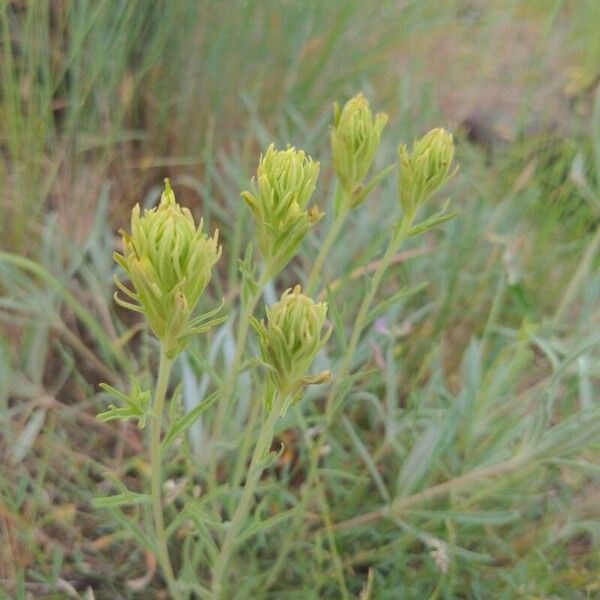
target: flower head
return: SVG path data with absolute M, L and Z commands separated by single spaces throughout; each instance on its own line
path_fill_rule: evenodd
M 326 342 L 332 330 L 323 334 L 322 330 L 326 319 L 327 303 L 315 303 L 312 299 L 301 293 L 301 289 L 299 285 L 292 289 L 285 290 L 279 302 L 266 309 L 267 323 L 254 320 L 253 325 L 258 335 L 262 361 L 267 365 L 272 383 L 282 397 L 293 396 L 306 385 L 326 382 L 330 377 L 329 371 L 311 377 L 306 374 L 316 355 Z
M 272 144 L 260 159 L 252 191 L 244 191 L 241 195 L 252 211 L 256 226 L 259 250 L 264 260 L 274 272 L 279 272 L 295 254 L 299 245 L 308 231 L 324 214 L 315 207 L 308 208 L 308 204 L 314 192 L 319 171 L 319 163 L 314 161 L 301 150 L 290 147 L 280 151 Z
M 203 233 L 201 220 L 197 228 L 190 210 L 181 207 L 176 201 L 168 180 L 165 180 L 165 188 L 158 207 L 147 210 L 141 216 L 139 204 L 132 209 L 131 234 L 121 230 L 123 242 L 123 254 L 114 253 L 115 260 L 126 272 L 134 288 L 134 292 L 115 279 L 117 286 L 132 302 L 123 300 L 115 293 L 115 300 L 122 306 L 144 314 L 152 331 L 165 345 L 166 353 L 172 357 L 182 349 L 184 344 L 182 337 L 189 322 L 190 317 L 211 277 L 212 268 L 222 254 L 218 242 L 218 230 L 212 238 Z
M 370 168 L 379 145 L 382 131 L 389 117 L 384 113 L 377 113 L 373 119 L 368 100 L 360 93 L 347 102 L 341 111 L 338 103 L 334 104 L 334 125 L 331 131 L 331 142 L 333 165 L 344 191 L 349 198 L 353 207 L 362 200 L 360 193 L 360 187 Z
M 422 138 L 414 141 L 411 154 L 405 145 L 401 145 L 398 150 L 400 170 L 398 195 L 403 210 L 407 213 L 411 213 L 431 196 L 431 194 L 450 178 L 455 173 L 450 171 L 454 153 L 453 136 L 443 128 L 437 128 L 430 131 Z

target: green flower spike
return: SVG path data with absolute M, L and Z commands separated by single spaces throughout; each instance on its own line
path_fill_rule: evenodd
M 331 375 L 328 370 L 314 376 L 308 376 L 307 373 L 316 355 L 326 342 L 331 334 L 331 328 L 322 335 L 322 330 L 326 319 L 327 303 L 316 303 L 310 298 L 301 293 L 301 289 L 298 284 L 293 290 L 289 289 L 284 292 L 279 302 L 266 309 L 267 323 L 253 319 L 252 324 L 258 335 L 262 362 L 268 370 L 271 382 L 282 398 L 293 400 L 299 399 L 299 394 L 306 385 L 324 383 L 330 380 Z
M 315 207 L 307 208 L 315 189 L 320 166 L 302 151 L 291 147 L 282 151 L 276 150 L 272 143 L 259 161 L 256 177 L 253 181 L 253 190 L 243 192 L 242 197 L 251 209 L 255 220 L 259 251 L 273 274 L 278 273 L 295 255 L 300 244 L 309 230 L 324 214 Z
M 400 203 L 405 213 L 411 214 L 430 197 L 432 193 L 453 176 L 456 170 L 450 172 L 454 153 L 453 136 L 443 128 L 436 128 L 427 133 L 422 139 L 414 141 L 411 154 L 405 145 L 401 145 L 398 150 L 400 171 L 398 192 Z
M 218 230 L 210 239 L 202 230 L 202 221 L 196 226 L 191 212 L 177 203 L 167 178 L 165 188 L 158 207 L 147 210 L 141 216 L 139 204 L 132 209 L 131 234 L 121 230 L 124 250 L 123 255 L 115 253 L 113 258 L 126 272 L 134 288 L 133 292 L 115 277 L 115 285 L 129 300 L 124 300 L 115 293 L 115 301 L 125 308 L 144 314 L 152 331 L 161 341 L 169 358 L 176 356 L 183 348 L 190 335 L 207 330 L 221 319 L 208 321 L 217 311 L 190 320 L 191 315 L 211 277 L 211 270 L 220 257 L 221 249 L 218 245 Z
M 379 145 L 382 131 L 389 117 L 384 113 L 379 113 L 373 118 L 368 101 L 361 93 L 347 102 L 341 111 L 338 104 L 334 103 L 334 125 L 331 131 L 331 143 L 333 166 L 343 189 L 350 201 L 351 207 L 355 207 L 365 198 L 361 191 L 363 181 L 368 173 Z

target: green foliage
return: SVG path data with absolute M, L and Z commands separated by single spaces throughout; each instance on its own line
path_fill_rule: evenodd
M 215 564 L 225 564 L 222 592 L 234 598 L 592 598 L 598 587 L 599 416 L 596 406 L 599 367 L 598 168 L 600 97 L 595 91 L 594 2 L 494 2 L 485 7 L 456 2 L 232 2 L 121 3 L 60 1 L 2 4 L 0 60 L 2 167 L 0 282 L 0 538 L 0 596 L 49 598 L 91 594 L 98 598 L 164 597 L 166 586 L 154 529 L 149 480 L 155 476 L 143 436 L 154 427 L 159 430 L 165 544 L 181 596 L 210 598 Z M 146 393 L 157 383 L 158 345 L 140 315 L 119 309 L 112 300 L 116 232 L 135 202 L 150 208 L 161 194 L 156 184 L 168 174 L 180 201 L 212 231 L 218 227 L 225 251 L 188 322 L 185 350 L 175 359 L 160 428 Z M 322 161 L 315 201 L 328 214 L 307 232 L 284 271 L 272 278 L 255 252 L 249 207 L 240 200 L 259 154 L 273 139 L 280 149 L 289 141 Z M 273 398 L 257 334 L 243 328 L 297 281 L 316 304 L 325 299 L 334 333 L 315 357 L 311 372 L 331 371 L 335 379 L 326 386 L 307 386 L 300 401 L 268 425 L 261 408 Z M 454 121 L 464 89 L 444 89 L 466 69 L 468 81 L 483 79 L 488 55 L 478 47 L 482 72 L 474 75 L 461 58 L 483 36 L 506 35 L 507 28 L 526 32 L 524 39 L 540 40 L 517 94 L 518 123 L 501 124 L 489 146 L 467 140 Z M 451 204 L 432 198 L 403 234 L 402 248 L 389 252 L 391 237 L 401 225 L 395 181 L 397 141 L 413 139 L 447 118 L 455 133 L 461 170 L 448 186 Z M 350 212 L 330 154 L 328 105 L 361 89 L 391 116 L 360 192 L 369 199 Z M 549 86 L 555 101 L 564 78 L 569 83 L 569 111 L 546 128 L 553 104 L 536 102 Z M 580 62 L 581 71 L 562 64 L 546 70 L 558 41 L 563 61 Z M 99 422 L 96 413 L 112 413 L 133 423 Z M 372 292 L 372 303 L 358 320 L 359 307 Z M 488 87 L 483 98 L 469 97 L 485 112 Z M 228 533 L 233 542 L 219 562 Z M 215 308 L 223 298 L 226 322 Z
M 142 390 L 138 382 L 131 376 L 131 389 L 128 395 L 105 383 L 100 384 L 100 388 L 114 398 L 119 401 L 122 406 L 118 407 L 110 405 L 108 411 L 98 414 L 97 419 L 102 422 L 105 422 L 117 419 L 122 420 L 134 419 L 138 421 L 138 427 L 143 430 L 149 413 L 151 393 Z

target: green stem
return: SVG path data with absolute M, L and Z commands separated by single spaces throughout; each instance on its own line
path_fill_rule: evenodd
M 383 277 L 390 265 L 399 248 L 409 235 L 414 217 L 414 214 L 407 214 L 403 218 L 399 226 L 390 241 L 383 257 L 378 266 L 369 285 L 368 291 L 364 297 L 354 322 L 349 343 L 341 365 L 337 370 L 335 379 L 338 384 L 333 386 L 327 400 L 326 409 L 326 418 L 328 426 L 333 416 L 334 401 L 341 382 L 346 378 L 361 335 L 363 331 L 368 314 Z
M 238 325 L 235 354 L 229 370 L 229 375 L 225 380 L 217 408 L 213 429 L 211 446 L 213 450 L 211 458 L 209 481 L 210 490 L 216 488 L 216 476 L 217 462 L 214 450 L 215 445 L 221 438 L 229 404 L 237 381 L 237 377 L 243 358 L 246 340 L 250 324 L 250 319 L 262 294 L 263 290 L 271 276 L 271 268 L 267 265 L 257 284 L 256 292 L 249 298 L 247 303 L 243 306 Z
M 233 476 L 231 482 L 231 486 L 234 490 L 239 486 L 242 479 L 247 460 L 252 446 L 252 439 L 256 424 L 259 418 L 261 403 L 260 399 L 254 398 L 252 401 L 251 411 L 246 424 L 243 440 L 239 450 L 235 468 L 233 472 Z
M 486 356 L 489 345 L 493 327 L 497 324 L 498 318 L 505 301 L 508 285 L 507 279 L 505 273 L 501 271 L 499 281 L 492 305 L 481 337 L 481 343 L 480 348 L 481 356 Z
M 222 547 L 213 569 L 212 582 L 212 591 L 214 600 L 219 600 L 223 593 L 223 582 L 226 575 L 228 564 L 236 544 L 237 539 L 242 526 L 249 513 L 254 493 L 264 469 L 263 462 L 266 455 L 269 451 L 273 438 L 274 425 L 279 413 L 275 400 L 271 411 L 263 423 L 254 451 L 248 473 L 247 479 L 238 506 L 228 527 Z
M 278 550 L 277 557 L 266 577 L 262 592 L 268 591 L 279 579 L 280 574 L 286 564 L 287 558 L 293 546 L 294 542 L 302 538 L 301 529 L 303 525 L 303 520 L 310 500 L 314 499 L 314 489 L 319 486 L 319 459 L 322 440 L 315 440 L 314 446 L 309 439 L 305 437 L 309 453 L 309 464 L 308 473 L 303 488 L 300 500 L 297 506 L 296 512 L 291 522 L 288 527 L 288 532 L 286 538 L 283 543 L 279 545 Z M 303 431 L 306 437 L 307 427 L 301 412 L 297 410 L 298 414 L 297 418 L 301 422 Z
M 339 235 L 345 222 L 349 212 L 353 208 L 348 197 L 338 184 L 335 195 L 334 206 L 339 208 L 331 227 L 321 246 L 317 257 L 305 284 L 306 294 L 310 296 L 315 290 L 318 279 L 322 272 L 322 268 L 325 260 L 328 256 L 332 247 Z M 366 197 L 380 182 L 397 168 L 396 163 L 390 165 L 375 175 L 364 189 L 362 193 L 360 202 L 362 203 Z
M 310 296 L 315 290 L 318 279 L 321 274 L 322 268 L 325 260 L 328 256 L 333 245 L 340 233 L 350 210 L 346 198 L 342 198 L 343 193 L 339 186 L 336 192 L 336 199 L 333 205 L 337 205 L 339 199 L 339 210 L 327 235 L 321 245 L 319 252 L 305 284 L 306 294 Z
M 298 511 L 289 528 L 289 534 L 286 540 L 281 546 L 278 557 L 267 578 L 264 589 L 268 589 L 273 585 L 285 563 L 285 559 L 291 548 L 293 541 L 297 536 L 308 501 L 312 496 L 314 487 L 318 482 L 318 459 L 320 455 L 320 451 L 327 437 L 327 427 L 331 424 L 334 414 L 335 400 L 340 384 L 346 377 L 370 308 L 385 272 L 389 267 L 393 258 L 402 244 L 408 236 L 414 219 L 414 214 L 408 214 L 403 217 L 400 225 L 391 239 L 384 255 L 371 281 L 369 290 L 363 300 L 354 324 L 349 345 L 340 368 L 335 371 L 335 382 L 326 401 L 326 426 L 321 433 L 310 450 L 310 465 L 307 479 L 300 502 Z
M 321 509 L 321 513 L 326 527 L 326 535 L 331 553 L 335 576 L 338 581 L 339 589 L 343 600 L 349 600 L 349 595 L 344 576 L 344 568 L 337 547 L 332 527 L 333 525 L 328 504 L 323 486 L 319 478 L 316 479 L 316 489 Z
M 162 416 L 164 403 L 173 361 L 167 357 L 163 349 L 161 348 L 159 371 L 155 394 L 153 419 L 151 419 L 150 430 L 151 485 L 152 508 L 158 561 L 163 571 L 172 598 L 179 598 L 175 577 L 168 553 L 162 505 L 162 484 L 160 446 Z

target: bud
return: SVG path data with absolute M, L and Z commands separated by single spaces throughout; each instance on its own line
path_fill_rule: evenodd
M 243 192 L 242 197 L 252 210 L 256 226 L 259 250 L 263 259 L 270 267 L 273 273 L 277 273 L 293 258 L 299 245 L 308 231 L 324 214 L 315 207 L 306 208 L 314 192 L 320 166 L 302 151 L 291 147 L 279 152 L 272 143 L 260 159 L 256 177 L 253 181 L 253 190 Z
M 330 329 L 322 336 L 322 330 L 326 319 L 327 303 L 316 303 L 310 298 L 301 293 L 301 289 L 298 284 L 293 290 L 289 289 L 284 292 L 279 302 L 266 309 L 267 323 L 253 319 L 253 325 L 258 335 L 262 360 L 269 370 L 270 379 L 282 398 L 292 397 L 309 384 L 323 383 L 329 380 L 331 376 L 329 370 L 314 376 L 307 376 L 307 372 L 318 352 L 324 346 L 331 333 Z
M 449 179 L 455 173 L 450 171 L 454 150 L 452 135 L 442 128 L 436 128 L 427 133 L 422 139 L 414 141 L 411 155 L 405 145 L 399 146 L 399 187 L 398 191 L 400 203 L 405 213 L 412 213 L 431 196 L 433 192 Z
M 202 220 L 196 228 L 191 211 L 178 205 L 167 178 L 158 208 L 147 209 L 141 217 L 138 204 L 132 209 L 131 234 L 121 230 L 124 249 L 123 255 L 115 253 L 114 259 L 126 272 L 134 287 L 134 292 L 115 279 L 118 289 L 134 302 L 122 300 L 115 292 L 115 301 L 123 307 L 144 314 L 152 331 L 164 345 L 166 354 L 171 358 L 183 349 L 185 343 L 183 339 L 190 317 L 211 277 L 211 270 L 221 255 L 221 249 L 218 245 L 218 230 L 211 239 L 202 232 Z
M 362 199 L 360 192 L 360 187 L 370 168 L 379 145 L 382 131 L 389 117 L 384 113 L 379 113 L 373 118 L 368 101 L 361 93 L 347 102 L 341 112 L 338 104 L 334 103 L 334 125 L 331 131 L 331 142 L 333 166 L 343 189 L 350 201 L 352 207 L 356 206 Z

